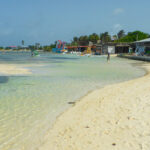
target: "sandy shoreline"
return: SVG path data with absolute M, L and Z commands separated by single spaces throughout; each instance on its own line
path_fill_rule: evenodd
M 58 117 L 53 127 L 47 134 L 44 140 L 45 141 L 39 149 L 42 150 L 111 150 L 115 149 L 120 150 L 150 150 L 150 118 L 149 120 L 150 112 L 150 64 L 146 64 L 142 66 L 149 72 L 143 77 L 129 81 L 104 87 L 104 88 L 94 91 L 86 96 L 84 97 L 71 108 Z
M 0 64 L 0 74 L 5 75 L 27 75 L 31 74 L 30 70 L 22 67 L 22 66 L 14 64 Z

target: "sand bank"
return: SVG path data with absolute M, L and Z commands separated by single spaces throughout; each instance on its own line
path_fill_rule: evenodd
M 4 75 L 24 75 L 31 74 L 30 70 L 25 68 L 24 68 L 18 64 L 19 65 L 13 64 L 0 64 L 0 73 Z
M 45 141 L 39 149 L 42 150 L 149 150 L 150 148 L 150 64 L 146 64 L 142 66 L 148 70 L 148 74 L 143 77 L 129 81 L 117 84 L 111 85 L 95 91 L 84 97 L 71 108 L 58 117 L 53 127 L 47 134 L 44 140 Z

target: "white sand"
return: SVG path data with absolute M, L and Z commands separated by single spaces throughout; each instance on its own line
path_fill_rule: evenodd
M 97 90 L 84 97 L 81 101 L 77 102 L 76 105 L 71 108 L 58 117 L 53 127 L 47 134 L 45 138 L 45 143 L 38 149 L 43 150 L 150 150 L 150 73 L 145 76 L 140 78 L 125 82 L 105 87 L 105 88 Z M 150 69 L 150 65 L 145 66 L 149 72 Z
M 31 74 L 30 70 L 28 69 L 23 68 L 23 66 L 21 66 L 18 64 L 19 65 L 15 64 L 0 64 L 0 74 L 7 75 L 24 75 Z

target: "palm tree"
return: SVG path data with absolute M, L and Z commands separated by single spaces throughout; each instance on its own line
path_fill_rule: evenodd
M 108 32 L 104 32 L 106 33 L 101 33 L 100 36 L 100 40 L 103 42 L 101 43 L 106 43 L 111 41 L 111 37 Z
M 94 33 L 90 35 L 89 36 L 89 41 L 94 42 L 92 43 L 97 43 L 97 42 L 99 39 L 99 35 L 95 33 Z
M 125 35 L 125 31 L 124 30 L 120 30 L 117 35 L 118 35 L 118 39 L 120 39 L 124 37 Z
M 73 40 L 73 42 L 78 42 L 78 37 L 74 37 Z
M 22 45 L 24 45 L 24 40 L 22 40 Z

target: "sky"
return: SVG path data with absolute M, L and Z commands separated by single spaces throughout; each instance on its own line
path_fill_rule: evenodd
M 57 40 L 60 40 L 68 42 L 72 40 L 74 36 L 88 35 L 94 33 L 100 34 L 100 33 L 108 31 L 112 35 L 117 34 L 118 30 L 124 29 L 126 33 L 131 31 L 138 30 L 145 32 L 150 33 L 150 22 L 149 18 L 150 10 L 149 8 L 150 4 L 150 0 L 86 0 L 0 0 L 0 46 L 21 45 L 21 41 L 24 40 L 26 45 L 32 45 L 36 43 L 40 43 L 42 45 L 48 45 L 52 43 Z

